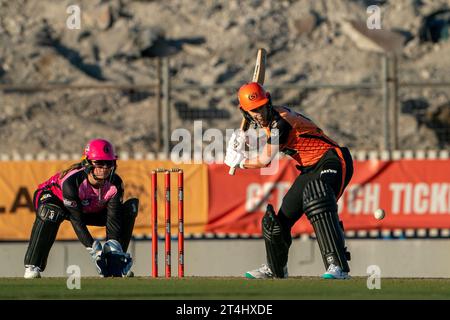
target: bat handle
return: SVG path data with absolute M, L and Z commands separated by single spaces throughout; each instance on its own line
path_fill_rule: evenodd
M 229 175 L 234 175 L 235 173 L 236 168 L 235 167 L 231 167 L 233 168 L 230 168 L 229 173 Z

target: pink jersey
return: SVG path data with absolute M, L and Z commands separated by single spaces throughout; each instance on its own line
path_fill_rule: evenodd
M 103 186 L 99 188 L 95 188 L 89 183 L 87 174 L 85 173 L 84 168 L 71 170 L 60 180 L 60 173 L 56 174 L 43 183 L 38 186 L 39 191 L 49 190 L 64 203 L 67 208 L 73 208 L 78 209 L 84 213 L 88 213 L 99 212 L 105 209 L 108 202 L 117 195 L 119 190 L 123 192 L 123 188 L 121 180 L 117 175 L 113 175 L 115 179 L 105 182 Z

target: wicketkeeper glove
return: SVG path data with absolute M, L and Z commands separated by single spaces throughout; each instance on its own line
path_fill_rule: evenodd
M 121 245 L 117 240 L 111 239 L 107 241 L 103 247 L 102 257 L 106 260 L 107 264 L 107 268 L 106 272 L 102 272 L 104 277 L 126 277 L 131 268 L 133 261 L 130 254 L 123 252 Z
M 100 275 L 103 275 L 106 270 L 106 264 L 102 256 L 102 247 L 101 243 L 97 240 L 95 240 L 91 247 L 86 248 L 90 255 L 96 267 L 97 271 Z

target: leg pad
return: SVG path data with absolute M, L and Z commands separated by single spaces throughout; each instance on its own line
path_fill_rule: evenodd
M 273 205 L 268 204 L 266 212 L 262 220 L 262 230 L 265 243 L 268 264 L 275 277 L 282 278 L 286 277 L 286 270 L 288 258 L 288 252 L 292 241 L 290 235 L 285 235 L 286 232 L 280 223 L 274 211 Z

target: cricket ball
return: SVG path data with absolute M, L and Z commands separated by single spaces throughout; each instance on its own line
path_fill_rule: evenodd
M 382 209 L 380 208 L 374 211 L 374 217 L 378 220 L 382 220 L 385 216 L 385 211 Z

